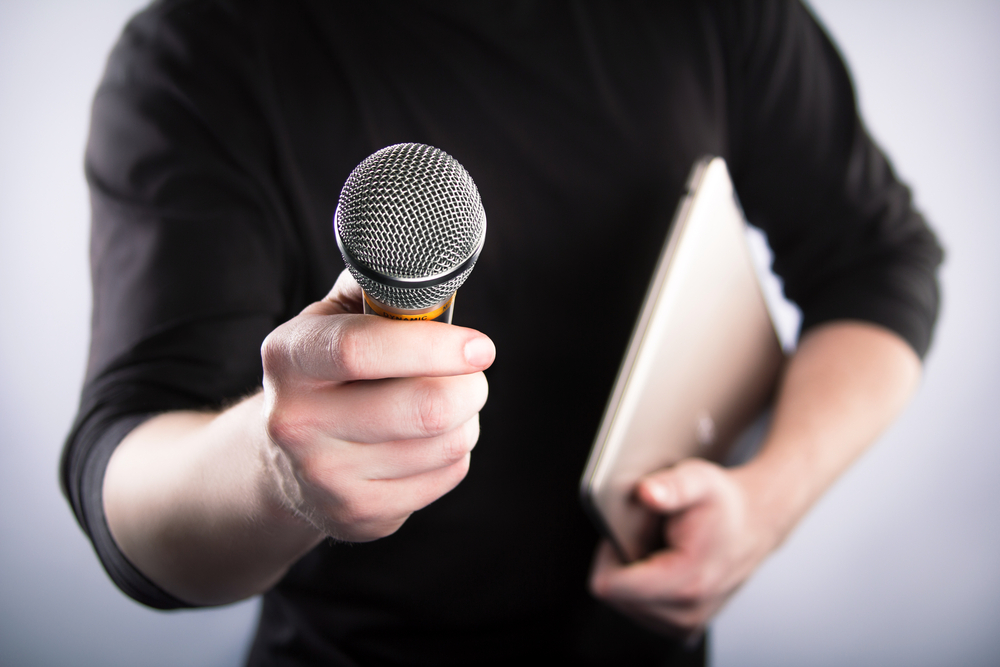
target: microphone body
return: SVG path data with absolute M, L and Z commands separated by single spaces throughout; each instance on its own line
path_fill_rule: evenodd
M 371 297 L 368 293 L 364 291 L 364 313 L 377 315 L 391 319 L 402 320 L 417 320 L 442 321 L 451 324 L 454 310 L 455 293 L 451 294 L 444 302 L 422 309 L 407 309 L 395 308 L 387 304 L 381 303 Z
M 365 312 L 399 320 L 431 320 L 451 322 L 456 291 L 470 274 L 485 242 L 486 220 L 478 190 L 468 173 L 452 156 L 434 147 L 413 143 L 388 146 L 367 157 L 350 174 L 341 192 L 333 224 L 337 243 L 348 269 L 364 290 Z

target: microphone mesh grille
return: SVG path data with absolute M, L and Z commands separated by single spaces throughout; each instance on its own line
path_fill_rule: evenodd
M 461 264 L 473 252 L 485 231 L 486 218 L 478 191 L 472 179 L 460 163 L 447 153 L 431 146 L 410 143 L 394 145 L 381 149 L 361 162 L 349 176 L 340 195 L 335 221 L 341 241 L 357 262 L 369 269 L 397 278 L 427 278 L 445 273 Z M 349 258 L 344 257 L 349 269 L 365 291 L 379 301 L 398 308 L 415 309 L 430 307 L 449 297 L 469 276 L 472 266 L 445 284 L 415 289 L 393 287 L 371 280 L 356 270 Z

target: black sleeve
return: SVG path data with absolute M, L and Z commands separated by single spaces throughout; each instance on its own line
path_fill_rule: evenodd
M 803 309 L 803 330 L 833 319 L 853 319 L 874 322 L 895 331 L 922 357 L 929 347 L 939 299 L 935 272 L 943 253 L 922 217 L 913 207 L 909 190 L 897 180 L 888 161 L 867 133 L 858 114 L 851 79 L 835 47 L 808 11 L 798 2 L 776 0 L 726 7 L 722 19 L 727 24 L 730 90 L 731 172 L 749 220 L 764 230 L 775 254 L 774 270 L 784 280 L 786 295 Z
M 158 588 L 130 564 L 113 541 L 104 517 L 101 490 L 106 464 L 118 442 L 146 417 L 164 411 L 218 407 L 259 388 L 261 375 L 259 347 L 264 337 L 290 314 L 287 294 L 292 294 L 287 217 L 269 171 L 274 161 L 266 137 L 264 114 L 252 85 L 254 56 L 235 19 L 217 4 L 181 1 L 156 4 L 129 23 L 112 53 L 95 98 L 85 162 L 92 203 L 91 263 L 94 294 L 91 349 L 80 409 L 65 446 L 61 464 L 61 484 L 80 523 L 114 582 L 130 596 L 154 608 L 187 606 Z

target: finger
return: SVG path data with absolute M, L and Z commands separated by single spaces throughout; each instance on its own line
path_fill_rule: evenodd
M 666 606 L 687 607 L 697 603 L 701 594 L 700 567 L 684 553 L 668 550 L 657 552 L 647 558 L 627 565 L 621 562 L 611 545 L 605 541 L 600 547 L 596 555 L 591 577 L 591 589 L 598 598 L 625 604 L 650 603 Z
M 614 591 L 614 573 L 626 566 L 619 558 L 613 547 L 608 540 L 604 539 L 599 545 L 592 564 L 589 582 L 591 591 L 594 596 L 605 600 L 609 599 Z
M 309 305 L 302 312 L 303 314 L 330 315 L 352 313 L 358 314 L 363 312 L 363 293 L 361 287 L 346 268 L 339 275 L 337 280 L 328 294 L 320 301 Z
M 276 404 L 269 417 L 269 427 L 280 442 L 298 440 L 300 435 L 312 433 L 322 439 L 333 439 L 354 443 L 375 443 L 432 438 L 445 434 L 460 426 L 481 410 L 488 397 L 488 384 L 482 372 L 466 375 L 436 378 L 398 378 L 326 385 L 303 392 L 292 400 Z
M 449 467 L 468 457 L 475 446 L 479 433 L 478 415 L 448 434 L 428 439 L 369 444 L 340 443 L 332 446 L 315 448 L 305 455 L 300 469 L 305 480 L 313 487 L 337 489 L 341 495 L 351 495 L 357 485 L 372 481 L 389 481 L 406 479 Z
M 317 407 L 316 413 L 324 416 L 328 431 L 336 437 L 354 442 L 374 443 L 432 438 L 449 432 L 466 422 L 483 408 L 488 396 L 488 383 L 482 372 L 467 375 L 432 378 L 402 378 L 352 383 L 335 387 L 329 393 L 334 410 Z
M 431 377 L 463 375 L 483 370 L 491 365 L 495 356 L 495 347 L 488 337 L 475 330 L 436 322 L 414 321 L 396 321 L 369 315 L 342 315 L 334 317 L 304 314 L 284 324 L 266 338 L 262 351 L 265 373 L 279 382 L 289 373 L 302 374 L 315 380 L 344 382 L 358 380 L 424 376 Z
M 425 473 L 449 467 L 469 456 L 477 443 L 480 434 L 478 413 L 454 430 L 434 438 L 380 443 L 373 445 L 362 445 L 357 448 L 367 452 L 366 471 L 365 478 L 371 481 L 401 480 L 421 475 Z
M 412 513 L 430 504 L 453 489 L 463 480 L 469 469 L 470 456 L 466 456 L 452 465 L 401 479 L 365 481 L 357 485 L 347 500 L 330 508 L 328 518 L 334 525 L 327 531 L 341 539 L 361 542 L 374 540 L 391 534 L 397 530 Z
M 372 498 L 385 499 L 389 502 L 396 502 L 389 496 L 395 496 L 404 508 L 411 512 L 424 508 L 455 488 L 465 477 L 470 467 L 471 455 L 467 454 L 449 465 L 437 468 L 415 475 L 399 478 L 370 480 L 369 486 Z
M 689 508 L 706 500 L 713 496 L 717 490 L 719 481 L 718 470 L 711 463 L 698 459 L 686 459 L 671 467 L 656 472 L 641 480 L 637 489 L 638 498 L 651 509 L 661 513 L 673 513 Z

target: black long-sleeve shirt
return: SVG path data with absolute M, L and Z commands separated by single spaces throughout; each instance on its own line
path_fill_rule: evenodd
M 157 3 L 131 21 L 114 50 L 95 99 L 85 166 L 92 196 L 93 338 L 80 410 L 63 455 L 62 482 L 77 516 L 115 582 L 137 600 L 160 609 L 185 606 L 145 578 L 116 548 L 102 513 L 101 486 L 106 462 L 122 436 L 152 413 L 218 407 L 261 386 L 260 342 L 272 329 L 327 292 L 342 267 L 330 225 L 340 188 L 352 168 L 372 151 L 397 142 L 425 142 L 453 154 L 476 179 L 489 220 L 488 242 L 458 301 L 455 322 L 490 334 L 498 351 L 471 471 L 459 488 L 412 516 L 396 535 L 365 545 L 323 543 L 294 566 L 266 599 L 253 664 L 510 662 L 540 640 L 554 656 L 581 661 L 637 661 L 673 649 L 591 601 L 584 586 L 596 536 L 577 505 L 576 485 L 666 228 L 692 163 L 706 153 L 725 156 L 749 220 L 766 231 L 787 296 L 802 308 L 804 329 L 840 317 L 872 321 L 897 332 L 922 355 L 929 343 L 937 308 L 938 245 L 857 115 L 851 83 L 837 52 L 805 9 L 792 2 L 635 3 L 495 2 L 330 3 L 319 0 L 176 0 Z

